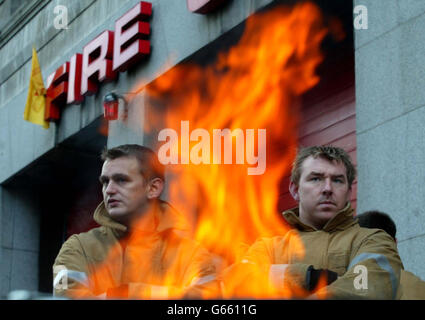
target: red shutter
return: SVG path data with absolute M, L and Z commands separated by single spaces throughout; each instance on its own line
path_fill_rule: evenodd
M 348 152 L 355 166 L 356 166 L 356 136 L 355 113 L 355 91 L 354 86 L 327 97 L 318 102 L 307 104 L 301 109 L 301 118 L 299 132 L 299 146 L 305 147 L 315 145 L 331 145 L 343 148 Z M 297 206 L 297 204 L 293 199 L 288 190 L 289 184 L 289 175 L 282 180 L 278 207 L 280 212 Z M 357 191 L 357 182 L 355 181 L 352 187 L 353 189 L 351 201 L 354 208 L 356 207 Z

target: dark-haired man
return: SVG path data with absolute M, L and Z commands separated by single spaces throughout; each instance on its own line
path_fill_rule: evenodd
M 366 228 L 381 229 L 388 233 L 393 239 L 397 243 L 396 235 L 397 231 L 396 225 L 389 215 L 383 212 L 375 210 L 371 210 L 363 213 L 357 216 L 358 220 L 360 226 Z M 400 289 L 401 295 L 400 300 L 425 300 L 425 281 L 424 281 L 412 273 L 406 270 L 402 269 L 400 275 Z
M 394 222 L 389 215 L 380 211 L 376 210 L 370 210 L 356 216 L 357 219 L 360 226 L 366 228 L 374 228 L 383 230 L 389 234 L 393 238 L 395 242 L 397 242 L 396 235 L 397 230 L 396 226 Z
M 72 298 L 90 298 L 98 296 L 109 298 L 169 298 L 192 297 L 199 298 L 208 291 L 208 286 L 214 286 L 215 268 L 211 255 L 198 244 L 187 237 L 185 233 L 186 225 L 182 216 L 167 203 L 159 199 L 164 187 L 164 169 L 154 152 L 148 148 L 137 145 L 123 145 L 104 151 L 102 155 L 103 165 L 100 180 L 102 186 L 103 200 L 95 210 L 94 219 L 101 226 L 87 232 L 71 236 L 63 245 L 53 265 L 54 279 L 54 291 L 56 295 L 62 295 Z
M 293 164 L 290 186 L 290 193 L 299 204 L 297 208 L 284 212 L 283 216 L 292 228 L 285 235 L 257 240 L 247 251 L 241 261 L 227 269 L 223 276 L 223 287 L 225 291 L 238 291 L 248 288 L 244 295 L 250 295 L 249 286 L 244 286 L 244 281 L 252 282 L 260 273 L 268 272 L 268 288 L 274 297 L 299 297 L 341 299 L 396 299 L 400 273 L 402 265 L 395 245 L 391 238 L 383 231 L 360 228 L 353 216 L 350 200 L 353 182 L 355 178 L 355 169 L 348 154 L 341 148 L 326 146 L 316 146 L 300 149 Z M 237 284 L 231 279 L 237 276 L 239 280 Z

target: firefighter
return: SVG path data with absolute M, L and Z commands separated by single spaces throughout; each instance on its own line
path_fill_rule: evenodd
M 298 207 L 283 213 L 284 218 L 291 228 L 286 234 L 273 237 L 258 239 L 238 262 L 226 269 L 222 276 L 223 295 L 230 295 L 238 292 L 243 296 L 258 295 L 259 292 L 250 292 L 255 286 L 247 285 L 267 273 L 267 293 L 273 297 L 294 298 L 361 299 L 398 299 L 398 287 L 402 265 L 395 243 L 385 231 L 361 228 L 354 217 L 350 202 L 352 187 L 356 172 L 349 156 L 343 149 L 330 146 L 315 146 L 301 149 L 298 153 L 293 165 L 289 189 L 292 196 L 298 203 Z M 238 276 L 238 281 L 233 280 Z
M 393 239 L 397 243 L 396 233 L 397 231 L 396 225 L 389 215 L 380 211 L 374 210 L 370 210 L 372 211 L 367 211 L 357 216 L 360 227 L 368 228 L 381 229 L 388 233 Z M 400 275 L 400 282 L 401 300 L 425 300 L 425 282 L 414 274 L 406 270 L 402 269 Z
M 102 186 L 103 200 L 94 212 L 94 219 L 100 226 L 87 232 L 73 235 L 64 243 L 54 263 L 54 295 L 72 298 L 130 298 L 134 299 L 195 297 L 200 298 L 215 280 L 215 267 L 212 256 L 198 244 L 187 236 L 187 225 L 183 217 L 168 203 L 159 199 L 164 187 L 164 168 L 153 151 L 145 147 L 137 145 L 122 145 L 102 152 L 103 165 L 100 180 Z

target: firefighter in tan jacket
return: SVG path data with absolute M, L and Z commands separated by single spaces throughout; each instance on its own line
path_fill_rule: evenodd
M 136 145 L 124 145 L 105 151 L 102 156 L 104 162 L 100 178 L 104 200 L 95 211 L 94 218 L 101 226 L 84 233 L 71 236 L 62 246 L 53 266 L 55 295 L 64 296 L 71 298 L 125 298 L 138 299 L 161 298 L 195 298 L 208 297 L 208 293 L 215 285 L 215 268 L 212 256 L 198 244 L 185 236 L 185 224 L 181 215 L 165 202 L 158 199 L 163 189 L 164 180 L 163 169 L 154 152 L 147 148 Z
M 367 211 L 357 216 L 360 226 L 366 228 L 381 229 L 389 234 L 395 243 L 397 243 L 396 232 L 397 234 L 397 228 L 394 222 L 389 215 L 383 212 L 375 210 Z M 401 297 L 400 300 L 425 300 L 425 282 L 414 274 L 406 270 L 402 269 L 400 275 L 400 285 L 399 289 Z
M 293 166 L 290 185 L 290 192 L 300 206 L 283 214 L 291 229 L 285 235 L 257 240 L 247 251 L 243 258 L 224 272 L 222 279 L 224 296 L 237 292 L 244 296 L 250 296 L 249 288 L 246 284 L 264 273 L 268 274 L 267 288 L 272 288 L 273 293 L 280 293 L 280 297 L 287 298 L 368 299 L 399 299 L 398 289 L 402 264 L 395 245 L 390 236 L 383 231 L 360 228 L 355 218 L 349 202 L 351 194 L 351 185 L 355 178 L 355 169 L 347 153 L 340 148 L 319 146 L 301 149 L 296 158 Z M 236 276 L 240 281 L 233 281 Z

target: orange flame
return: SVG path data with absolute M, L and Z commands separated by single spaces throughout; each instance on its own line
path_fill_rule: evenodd
M 151 108 L 146 111 L 145 130 L 149 134 L 159 127 L 172 128 L 184 138 L 180 128 L 188 121 L 189 133 L 198 128 L 204 129 L 204 136 L 188 141 L 188 150 L 182 152 L 183 141 L 174 141 L 168 153 L 177 152 L 180 164 L 167 166 L 171 176 L 179 177 L 171 181 L 169 193 L 172 204 L 184 212 L 192 203 L 196 208 L 196 214 L 193 218 L 192 237 L 220 259 L 221 265 L 220 271 L 239 260 L 244 254 L 246 248 L 259 238 L 285 234 L 288 229 L 277 210 L 280 180 L 288 173 L 297 148 L 297 97 L 318 83 L 319 79 L 314 70 L 323 59 L 320 49 L 320 45 L 328 30 L 324 27 L 319 9 L 311 3 L 303 3 L 292 8 L 278 7 L 266 12 L 253 15 L 247 19 L 244 33 L 238 44 L 219 56 L 217 62 L 204 68 L 189 64 L 178 65 L 145 87 L 141 85 L 132 92 L 145 88 Z M 226 287 L 225 298 L 252 296 L 261 298 L 270 297 L 291 297 L 291 291 L 280 292 L 268 284 L 268 273 L 261 269 L 251 270 L 259 278 L 242 287 L 238 284 L 240 279 L 231 279 Z M 214 129 L 229 129 L 232 133 L 232 156 L 226 165 L 213 151 Z M 260 163 L 248 163 L 248 154 L 259 157 L 260 150 L 265 150 L 266 169 L 262 175 L 248 175 L 247 170 Z M 174 274 L 170 271 L 161 282 L 163 286 L 172 286 Z M 303 246 L 300 241 L 297 247 L 299 256 L 304 256 Z M 261 129 L 266 129 L 266 140 L 259 139 Z M 191 158 L 204 159 L 203 164 L 194 164 Z M 172 297 L 181 297 L 182 292 L 177 291 Z M 244 144 L 237 140 L 238 132 Z M 147 297 L 141 290 L 140 298 Z M 221 145 L 221 158 L 225 151 Z M 181 164 L 184 158 L 189 164 Z M 102 266 L 97 271 L 102 274 Z M 115 255 L 113 249 L 109 256 Z

